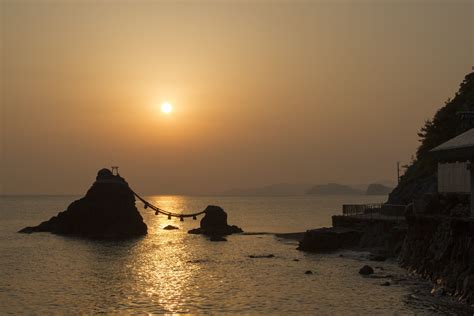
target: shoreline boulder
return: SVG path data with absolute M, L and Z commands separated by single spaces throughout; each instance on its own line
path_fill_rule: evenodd
M 129 187 L 125 179 L 118 175 L 114 175 L 109 169 L 102 169 L 98 172 L 96 180 L 84 197 L 71 203 L 66 210 L 34 227 L 26 227 L 18 232 L 23 233 L 46 232 L 61 235 L 67 235 L 98 239 L 120 239 L 143 236 L 147 234 L 147 227 L 135 205 L 135 199 L 133 191 Z
M 357 246 L 363 234 L 363 232 L 357 229 L 342 227 L 333 227 L 329 228 L 322 228 L 309 230 L 305 233 L 303 238 L 299 243 L 298 250 L 321 253 L 335 251 L 340 249 L 353 247 Z
M 200 227 L 192 230 L 188 231 L 188 233 L 193 234 L 201 234 L 209 236 L 223 236 L 230 235 L 236 233 L 241 233 L 244 231 L 242 229 L 234 225 L 228 225 L 227 220 L 227 214 L 220 206 L 209 205 L 205 210 L 205 216 L 201 219 L 200 223 Z

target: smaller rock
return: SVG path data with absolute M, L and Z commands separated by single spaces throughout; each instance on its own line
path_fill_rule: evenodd
M 367 265 L 363 266 L 359 271 L 359 274 L 364 275 L 370 275 L 374 273 L 374 272 L 373 268 Z
M 196 260 L 190 260 L 186 262 L 188 263 L 207 263 L 211 261 L 207 259 L 194 259 Z
M 204 210 L 205 216 L 201 219 L 199 228 L 192 229 L 187 232 L 193 234 L 202 234 L 210 236 L 214 235 L 218 235 L 222 236 L 229 235 L 237 233 L 241 233 L 244 231 L 242 229 L 234 225 L 228 225 L 227 220 L 227 214 L 221 207 L 217 206 L 210 205 Z
M 162 229 L 167 230 L 175 230 L 180 228 L 177 227 L 172 225 L 168 225 Z
M 309 275 L 314 273 L 310 270 L 306 270 L 308 271 L 305 271 L 305 274 Z
M 227 241 L 227 239 L 222 236 L 218 235 L 212 235 L 209 240 L 214 242 Z
M 298 259 L 293 259 L 293 261 L 297 262 L 301 261 Z
M 249 258 L 272 258 L 276 257 L 272 254 L 267 254 L 269 255 L 250 255 Z
M 392 284 L 388 281 L 381 283 L 381 286 L 389 286 Z

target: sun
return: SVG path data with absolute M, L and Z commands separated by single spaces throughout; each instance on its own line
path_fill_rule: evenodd
M 172 104 L 168 102 L 163 102 L 161 105 L 161 111 L 166 114 L 168 114 L 172 112 L 173 108 Z

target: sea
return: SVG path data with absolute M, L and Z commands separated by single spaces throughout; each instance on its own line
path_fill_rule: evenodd
M 378 315 L 429 315 L 446 313 L 416 295 L 411 285 L 402 282 L 386 286 L 380 286 L 386 279 L 362 277 L 357 271 L 367 263 L 386 274 L 401 275 L 407 273 L 393 261 L 371 263 L 367 253 L 346 251 L 329 254 L 313 254 L 297 250 L 298 241 L 279 238 L 273 233 L 303 232 L 309 229 L 331 226 L 331 216 L 341 213 L 342 204 L 375 203 L 386 201 L 386 196 L 353 196 L 290 196 L 268 197 L 204 196 L 147 196 L 149 201 L 165 210 L 190 213 L 205 209 L 206 205 L 219 205 L 227 212 L 229 224 L 240 226 L 246 233 L 227 237 L 227 242 L 212 242 L 203 236 L 188 234 L 188 230 L 199 226 L 199 220 L 187 219 L 183 222 L 157 215 L 137 202 L 137 206 L 148 226 L 148 236 L 126 241 L 98 241 L 54 235 L 47 233 L 23 234 L 17 233 L 22 227 L 36 225 L 66 209 L 79 196 L 0 196 L 0 314 L 137 314 L 219 314 Z M 178 226 L 179 230 L 163 230 L 166 225 Z

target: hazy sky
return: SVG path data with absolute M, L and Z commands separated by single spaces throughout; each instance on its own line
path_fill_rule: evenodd
M 0 0 L 1 40 L 1 118 L 1 157 L 0 194 L 84 193 L 94 179 L 97 170 L 105 166 L 119 165 L 121 173 L 137 191 L 145 193 L 204 193 L 283 182 L 323 183 L 328 182 L 363 183 L 383 179 L 396 179 L 396 160 L 408 163 L 418 144 L 416 133 L 423 123 L 456 92 L 459 84 L 474 64 L 474 0 L 416 1 L 315 1 L 42 1 Z M 175 106 L 170 116 L 160 112 L 159 106 L 165 99 Z

